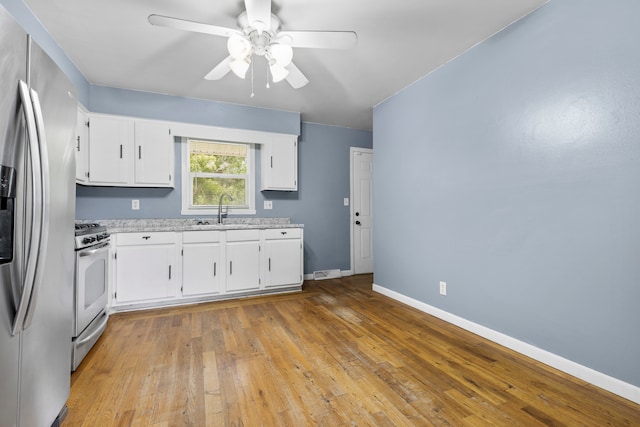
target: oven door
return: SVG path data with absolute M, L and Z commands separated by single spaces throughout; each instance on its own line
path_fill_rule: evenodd
M 94 319 L 105 309 L 108 299 L 108 288 L 107 275 L 109 247 L 109 241 L 91 247 L 80 250 L 76 252 L 76 272 L 75 295 L 75 314 L 74 337 L 79 336 L 82 332 L 90 323 Z

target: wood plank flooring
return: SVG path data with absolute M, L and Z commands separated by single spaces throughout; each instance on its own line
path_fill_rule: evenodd
M 447 426 L 640 426 L 640 406 L 541 364 L 428 315 L 371 291 L 371 274 L 332 280 L 306 282 L 303 292 L 112 315 L 107 330 L 72 377 L 69 414 L 62 427 L 83 426 Z

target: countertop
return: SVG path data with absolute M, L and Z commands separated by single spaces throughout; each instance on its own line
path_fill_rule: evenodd
M 303 224 L 292 224 L 289 218 L 224 218 L 223 224 L 217 224 L 217 217 L 207 217 L 205 218 L 171 219 L 114 219 L 80 220 L 76 222 L 83 223 L 96 223 L 106 226 L 109 233 L 146 232 L 175 231 L 173 232 L 202 230 L 220 230 L 253 229 L 294 228 L 303 228 Z

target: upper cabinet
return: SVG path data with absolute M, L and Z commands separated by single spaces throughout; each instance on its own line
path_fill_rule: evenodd
M 261 146 L 261 190 L 297 191 L 298 167 L 298 156 L 297 141 L 295 136 L 275 139 Z
M 88 166 L 89 162 L 88 155 L 88 137 L 89 139 L 88 115 L 86 111 L 80 107 L 78 107 L 76 133 L 76 182 L 84 184 L 88 181 Z
M 89 132 L 88 179 L 84 181 L 77 181 L 86 185 L 108 186 L 143 187 L 174 187 L 174 154 L 173 139 L 169 125 L 162 122 L 148 121 L 116 116 L 98 115 L 91 115 L 89 121 Z

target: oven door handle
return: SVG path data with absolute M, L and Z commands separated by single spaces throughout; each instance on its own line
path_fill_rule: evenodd
M 101 334 L 106 328 L 107 323 L 108 319 L 108 315 L 105 311 L 105 313 L 103 313 L 103 317 L 99 324 L 96 325 L 94 331 L 93 331 L 86 337 L 85 337 L 81 340 L 76 342 L 76 346 L 80 346 L 87 342 L 91 341 L 95 336 Z
M 79 251 L 78 250 L 79 257 L 84 257 L 93 255 L 106 249 L 108 249 L 109 245 L 108 241 L 95 246 L 88 249 L 83 249 Z

